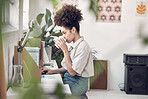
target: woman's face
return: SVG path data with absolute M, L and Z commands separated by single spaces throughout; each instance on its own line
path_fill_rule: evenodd
M 61 29 L 61 33 L 62 31 L 63 36 L 66 40 L 67 43 L 70 43 L 74 40 L 75 36 L 76 35 L 72 32 L 73 31 L 69 29 L 62 26 Z

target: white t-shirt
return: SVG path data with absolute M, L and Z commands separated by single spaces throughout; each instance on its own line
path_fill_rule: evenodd
M 93 62 L 92 53 L 89 46 L 85 40 L 84 41 L 83 37 L 82 37 L 79 39 L 74 43 L 73 44 L 69 49 L 70 56 L 72 63 L 72 68 L 76 73 L 77 71 L 77 75 L 80 76 L 85 77 L 89 77 L 94 75 L 94 69 Z M 67 70 L 65 62 L 65 59 L 63 59 L 61 63 L 62 66 Z

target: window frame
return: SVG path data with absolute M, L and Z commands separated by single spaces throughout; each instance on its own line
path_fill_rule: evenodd
M 19 31 L 20 33 L 20 37 L 23 33 L 23 29 L 24 31 L 28 25 L 28 24 L 28 20 L 26 20 L 27 22 L 22 22 L 24 21 L 24 15 L 25 17 L 27 16 L 28 18 L 25 18 L 26 19 L 29 19 L 29 15 L 29 13 L 27 13 L 28 15 L 25 15 L 27 14 L 23 12 L 30 12 L 25 10 L 29 10 L 29 0 L 28 1 L 27 3 L 26 0 L 5 0 L 4 3 L 3 7 L 2 8 L 2 33 L 12 33 L 16 31 Z M 25 5 L 28 4 L 28 8 L 26 9 L 24 5 Z M 14 13 L 16 17 L 12 16 L 13 12 Z M 19 10 L 14 10 L 17 8 Z M 18 17 L 17 18 L 17 19 L 14 18 Z
M 3 6 L 2 9 L 2 25 L 6 25 L 9 24 L 10 20 L 10 9 L 9 11 L 10 8 L 9 3 L 11 3 L 7 0 L 5 0 L 4 3 L 5 4 L 1 6 Z

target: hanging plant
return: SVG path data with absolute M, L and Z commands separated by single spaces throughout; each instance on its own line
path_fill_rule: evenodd
M 99 0 L 90 0 L 90 4 L 89 9 L 96 17 L 96 19 L 98 19 L 98 15 L 99 7 L 98 6 Z

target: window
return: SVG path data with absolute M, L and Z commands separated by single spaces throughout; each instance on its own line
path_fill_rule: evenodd
M 3 1 L 5 2 L 3 6 L 2 4 L 3 7 L 2 8 L 2 24 L 8 24 L 9 20 L 9 2 L 7 1 Z
M 28 26 L 29 10 L 29 0 L 5 0 L 5 3 L 2 8 L 2 24 L 3 28 L 2 29 L 3 33 L 8 32 L 19 30 L 18 31 L 21 29 L 22 30 L 27 28 Z
M 29 0 L 23 0 L 23 29 L 24 29 L 28 28 L 29 16 Z
M 19 29 L 19 13 L 20 15 L 19 10 L 19 1 L 22 1 L 20 0 L 10 0 L 13 2 L 9 3 L 9 15 L 10 13 L 9 17 L 10 21 L 9 19 L 9 25 L 10 25 L 18 29 Z
M 5 74 L 7 83 L 8 85 L 8 81 L 11 80 L 12 74 L 12 61 L 14 53 L 14 49 L 13 49 L 16 44 L 17 46 L 18 40 L 20 40 L 21 37 L 22 39 L 23 29 L 23 28 L 25 25 L 28 26 L 28 21 L 29 13 L 28 15 L 29 5 L 29 0 L 2 0 L 5 1 L 5 5 L 4 3 L 1 10 L 2 10 L 2 33 L 4 33 L 3 38 L 4 38 L 3 41 L 3 47 L 5 70 Z M 6 36 L 5 34 L 6 32 Z

